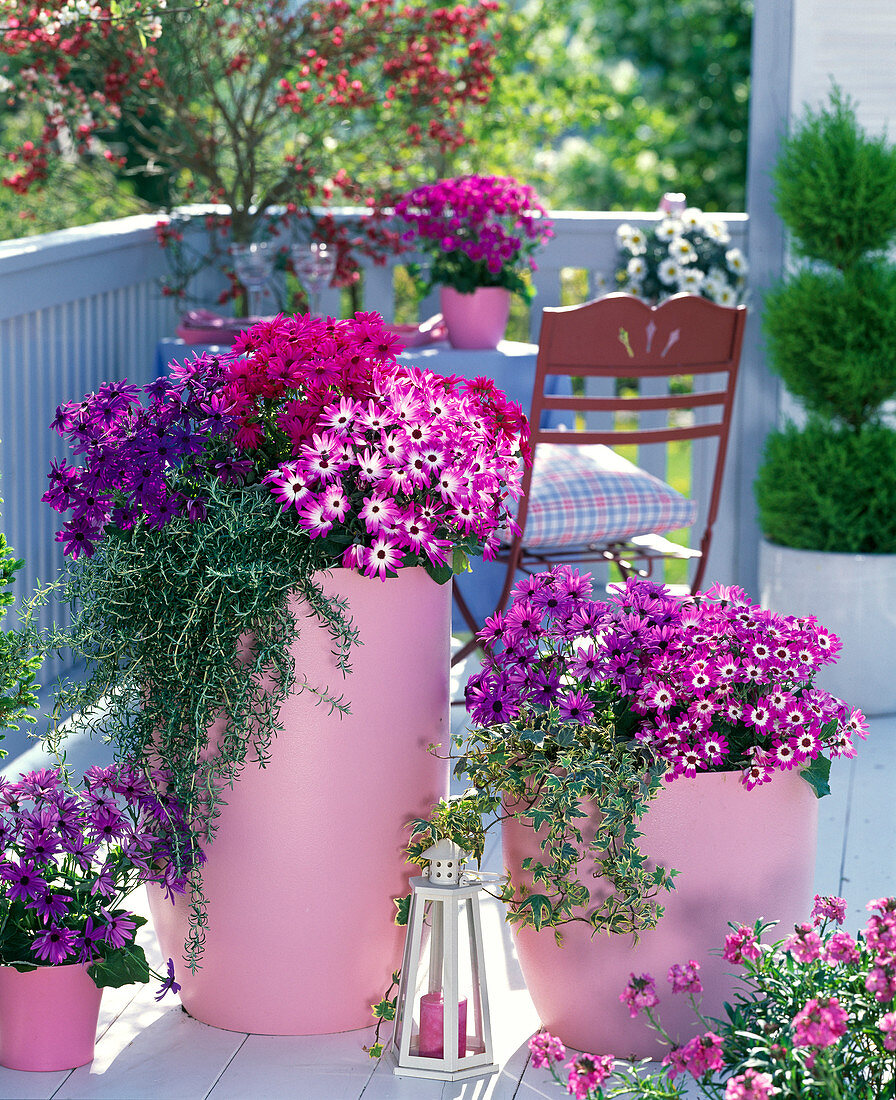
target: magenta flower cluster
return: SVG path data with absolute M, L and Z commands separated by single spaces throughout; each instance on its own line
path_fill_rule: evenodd
M 147 407 L 141 407 L 136 387 L 115 383 L 58 410 L 55 427 L 72 441 L 84 467 L 54 464 L 46 500 L 58 511 L 73 510 L 60 535 L 69 554 L 91 553 L 108 523 L 125 529 L 141 521 L 160 527 L 179 514 L 197 522 L 206 516 L 208 481 L 266 484 L 291 522 L 318 543 L 323 565 L 338 564 L 384 578 L 405 565 L 421 564 L 433 570 L 446 569 L 453 547 L 493 557 L 501 528 L 510 522 L 520 489 L 519 457 L 526 452 L 527 426 L 522 413 L 488 379 L 460 380 L 401 365 L 394 358 L 402 345 L 387 333 L 378 314 L 358 314 L 350 320 L 282 316 L 243 332 L 226 356 L 196 358 L 175 368 L 173 377 L 146 386 Z
M 582 1052 L 563 1066 L 567 1070 L 566 1091 L 578 1100 L 587 1100 L 600 1093 L 601 1087 L 613 1072 L 615 1060 L 612 1055 L 596 1056 Z M 559 1083 L 555 1063 L 562 1062 L 566 1056 L 566 1049 L 561 1040 L 546 1031 L 540 1031 L 531 1037 L 528 1045 L 533 1068 L 547 1068 Z
M 814 620 L 781 616 L 752 604 L 740 589 L 715 586 L 710 592 L 679 598 L 653 582 L 631 579 L 604 603 L 590 599 L 590 579 L 564 565 L 518 583 L 507 611 L 489 618 L 479 636 L 489 649 L 481 671 L 468 682 L 467 707 L 475 723 L 484 727 L 517 722 L 548 731 L 604 722 L 631 735 L 666 763 L 668 780 L 708 770 L 740 770 L 747 789 L 769 781 L 776 771 L 807 767 L 818 755 L 853 756 L 853 735 L 867 735 L 865 716 L 813 685 L 816 671 L 837 659 L 840 641 Z
M 405 241 L 416 241 L 421 248 L 432 253 L 439 268 L 430 281 L 453 285 L 466 293 L 476 285 L 505 285 L 500 278 L 502 273 L 517 272 L 522 268 L 537 269 L 531 255 L 552 235 L 552 225 L 534 190 L 509 177 L 469 175 L 419 187 L 403 196 L 396 204 L 395 211 L 410 227 L 403 235 Z M 443 257 L 451 257 L 459 283 L 453 278 L 451 266 L 439 266 Z
M 123 907 L 129 894 L 141 883 L 156 882 L 171 896 L 185 891 L 185 879 L 175 874 L 171 848 L 178 834 L 185 836 L 185 825 L 174 800 L 160 798 L 146 775 L 122 765 L 89 769 L 80 788 L 67 786 L 59 769 L 25 773 L 15 783 L 0 777 L 0 961 L 7 963 L 31 961 L 39 965 L 106 962 L 115 950 L 132 946 L 137 927 L 145 921 Z

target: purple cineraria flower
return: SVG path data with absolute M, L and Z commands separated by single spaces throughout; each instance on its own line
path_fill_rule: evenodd
M 170 957 L 167 961 L 167 975 L 155 996 L 155 1001 L 161 1001 L 168 992 L 178 993 L 181 988 L 180 984 L 175 981 L 175 973 L 173 960 Z
M 558 700 L 558 707 L 561 720 L 570 721 L 586 725 L 594 716 L 594 704 L 584 692 L 570 691 L 561 695 Z
M 40 868 L 30 861 L 12 861 L 0 869 L 0 875 L 9 884 L 5 891 L 7 897 L 12 901 L 20 901 L 36 900 L 43 897 L 49 888 L 46 879 L 42 876 Z
M 119 948 L 133 941 L 136 926 L 131 914 L 118 910 L 111 913 L 101 906 L 100 913 L 105 923 L 102 929 L 102 938 L 114 947 Z
M 61 927 L 55 924 L 37 933 L 31 943 L 31 950 L 37 958 L 52 965 L 59 965 L 75 952 L 77 945 L 77 934 L 72 929 Z

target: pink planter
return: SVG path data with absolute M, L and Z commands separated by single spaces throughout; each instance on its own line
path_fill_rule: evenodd
M 10 1069 L 33 1071 L 57 1071 L 75 1068 L 92 1062 L 102 993 L 81 965 L 40 966 L 33 971 L 19 972 L 12 967 L 0 966 L 0 1065 Z
M 450 287 L 442 286 L 440 290 L 440 307 L 452 347 L 460 349 L 494 349 L 504 337 L 510 312 L 510 292 L 502 287 L 480 287 L 469 294 L 464 294 Z
M 736 992 L 735 967 L 709 952 L 723 947 L 729 921 L 751 925 L 758 918 L 780 921 L 771 938 L 781 938 L 799 922 L 807 919 L 812 905 L 817 826 L 817 801 L 811 787 L 794 771 L 777 775 L 773 782 L 747 792 L 734 773 L 703 773 L 692 779 L 680 779 L 662 789 L 640 825 L 642 850 L 657 862 L 680 871 L 674 892 L 662 896 L 666 912 L 655 930 L 643 933 L 636 947 L 631 938 L 599 933 L 592 938 L 588 926 L 576 924 L 563 929 L 564 947 L 557 948 L 552 930 L 513 929 L 523 974 L 542 1023 L 572 1048 L 620 1057 L 658 1057 L 661 1047 L 641 1017 L 633 1021 L 619 997 L 631 974 L 652 973 L 661 1002 L 658 1012 L 667 1031 L 683 1043 L 698 1030 L 685 994 L 672 995 L 666 976 L 672 963 L 700 962 L 704 992 L 702 1014 L 724 1018 L 723 1004 Z M 539 851 L 532 830 L 509 818 L 502 824 L 505 863 L 517 880 L 522 859 Z
M 394 926 L 394 897 L 407 893 L 411 867 L 402 860 L 409 819 L 425 815 L 447 791 L 447 763 L 426 751 L 429 743 L 448 742 L 450 585 L 439 586 L 420 568 L 406 568 L 386 583 L 342 569 L 321 580 L 328 595 L 348 598 L 350 613 L 362 643 L 351 651 L 352 675 L 344 680 L 335 668 L 329 634 L 299 608 L 301 635 L 292 648 L 298 676 L 344 695 L 352 713 L 340 718 L 308 692 L 288 698 L 280 712 L 284 730 L 272 743 L 272 759 L 264 770 L 248 764 L 230 792 L 202 875 L 209 906 L 209 922 L 202 968 L 192 975 L 181 962 L 176 968 L 184 1008 L 199 1021 L 230 1030 L 269 1034 L 325 1034 L 370 1025 L 370 1005 L 381 998 L 401 960 L 404 929 Z M 163 953 L 180 960 L 189 918 L 189 899 L 172 904 L 152 890 L 151 909 Z

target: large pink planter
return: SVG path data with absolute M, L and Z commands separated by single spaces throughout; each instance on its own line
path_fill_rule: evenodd
M 0 1065 L 15 1070 L 38 1071 L 55 1071 L 71 1069 L 90 1063 L 93 1059 L 102 989 L 97 987 L 82 965 L 41 966 L 32 971 L 20 972 L 9 966 L 0 966 Z
M 478 287 L 471 293 L 465 294 L 443 285 L 440 289 L 440 306 L 451 346 L 458 349 L 494 349 L 504 337 L 510 312 L 510 292 L 504 287 Z
M 631 974 L 652 973 L 661 1001 L 658 1013 L 668 1032 L 683 1043 L 698 1030 L 685 994 L 672 995 L 666 977 L 671 964 L 698 960 L 704 986 L 703 1015 L 724 1018 L 723 1004 L 736 992 L 735 967 L 709 952 L 722 949 L 729 922 L 751 925 L 759 918 L 780 920 L 770 938 L 780 938 L 809 916 L 812 903 L 817 830 L 817 801 L 811 787 L 795 772 L 781 773 L 771 783 L 747 792 L 735 773 L 704 773 L 663 787 L 640 824 L 642 850 L 656 862 L 680 871 L 674 892 L 663 895 L 666 912 L 655 930 L 643 933 L 635 947 L 630 936 L 594 935 L 583 923 L 564 927 L 564 947 L 556 947 L 553 930 L 535 932 L 529 928 L 513 928 L 520 962 L 536 1010 L 545 1027 L 575 1049 L 621 1057 L 658 1057 L 661 1047 L 641 1017 L 633 1021 L 619 997 Z M 533 831 L 511 818 L 502 823 L 505 863 L 517 880 L 521 859 L 538 851 Z
M 449 699 L 450 585 L 439 586 L 420 568 L 407 568 L 385 582 L 340 569 L 321 580 L 328 595 L 346 598 L 362 644 L 352 649 L 352 675 L 343 679 L 336 669 L 328 633 L 299 608 L 301 635 L 294 645 L 297 675 L 345 696 L 352 713 L 340 718 L 308 692 L 289 698 L 281 709 L 282 733 L 273 741 L 271 761 L 264 770 L 248 764 L 230 792 L 202 875 L 210 912 L 203 963 L 194 975 L 180 962 L 190 913 L 188 898 L 173 905 L 153 890 L 150 905 L 163 953 L 174 957 L 184 1008 L 199 1021 L 229 1030 L 268 1034 L 320 1034 L 365 1027 L 371 1022 L 370 1005 L 381 998 L 401 960 L 404 930 L 395 926 L 393 898 L 407 893 L 412 868 L 403 860 L 408 820 L 425 815 L 448 790 L 447 762 L 426 751 L 429 743 L 447 743 Z

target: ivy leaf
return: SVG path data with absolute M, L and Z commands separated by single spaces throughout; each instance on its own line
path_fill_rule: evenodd
M 373 1014 L 375 1018 L 389 1021 L 394 1020 L 396 1009 L 396 999 L 392 999 L 384 998 L 383 1000 L 371 1006 Z
M 552 913 L 552 907 L 547 897 L 539 894 L 530 894 L 519 907 L 521 915 L 523 910 L 528 909 L 531 914 L 531 922 L 536 931 L 540 930 L 550 921 Z
M 802 769 L 800 773 L 813 789 L 817 798 L 821 798 L 831 793 L 829 783 L 831 763 L 829 759 L 820 753 L 810 764 L 807 768 Z
M 381 1058 L 384 1052 L 384 1044 L 380 1042 L 377 1042 L 372 1044 L 369 1048 L 365 1048 L 371 1058 Z
M 411 898 L 410 894 L 400 898 L 394 899 L 397 911 L 394 919 L 394 923 L 399 926 L 406 926 L 408 922 Z

